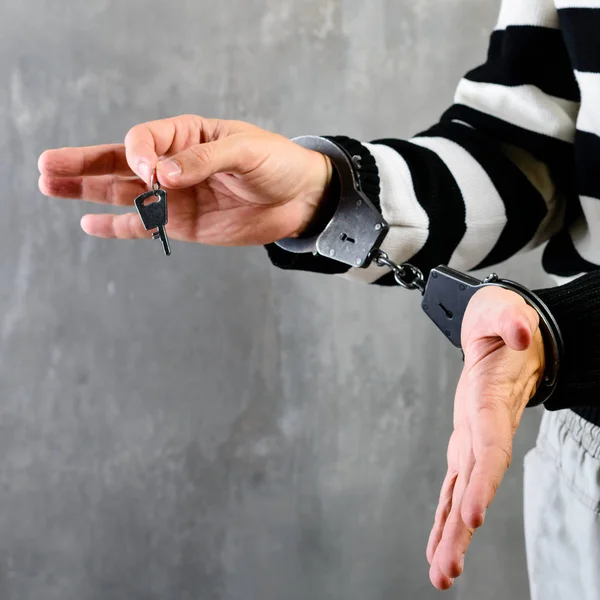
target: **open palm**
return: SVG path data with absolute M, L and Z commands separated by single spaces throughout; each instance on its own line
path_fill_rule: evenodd
M 536 313 L 518 294 L 496 287 L 486 287 L 475 294 L 468 306 L 462 326 L 462 344 L 465 354 L 465 365 L 456 391 L 454 410 L 454 430 L 449 441 L 447 457 L 448 466 L 427 550 L 431 582 L 439 589 L 448 589 L 463 570 L 465 555 L 475 529 L 483 524 L 485 512 L 491 503 L 511 462 L 513 438 L 520 422 L 523 411 L 536 389 L 544 370 L 544 351 Z

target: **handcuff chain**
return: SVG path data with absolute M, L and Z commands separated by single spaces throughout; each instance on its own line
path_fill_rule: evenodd
M 376 265 L 380 267 L 386 267 L 391 269 L 397 284 L 408 290 L 419 290 L 423 294 L 425 287 L 425 280 L 422 271 L 410 263 L 406 263 L 398 264 L 391 260 L 387 254 L 380 249 L 376 249 L 373 256 L 373 260 Z

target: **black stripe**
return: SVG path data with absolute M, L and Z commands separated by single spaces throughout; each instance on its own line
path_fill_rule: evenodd
M 508 143 L 529 151 L 535 157 L 548 165 L 553 173 L 553 177 L 557 185 L 564 187 L 572 186 L 574 182 L 574 169 L 573 144 L 516 126 L 500 119 L 464 105 L 454 104 L 442 117 L 442 121 L 458 120 L 470 124 L 492 141 Z
M 412 176 L 416 198 L 429 217 L 429 235 L 423 248 L 409 261 L 421 269 L 426 277 L 431 269 L 441 264 L 447 264 L 466 231 L 464 202 L 460 189 L 451 172 L 446 165 L 435 152 L 403 140 L 391 139 L 375 140 L 373 143 L 386 145 L 399 152 L 406 162 Z M 375 283 L 388 286 L 394 277 L 388 274 Z
M 573 244 L 571 237 L 567 229 L 564 229 L 551 239 L 544 250 L 542 261 L 543 268 L 547 273 L 564 277 L 569 277 L 588 272 L 598 269 L 598 265 L 589 262 L 579 255 Z
M 576 102 L 580 100 L 579 89 L 562 35 L 559 30 L 533 26 L 511 26 L 504 30 L 497 30 L 492 34 L 486 63 L 467 74 L 465 78 L 471 81 L 498 84 L 506 86 L 534 85 L 547 94 Z
M 504 203 L 507 222 L 496 244 L 489 253 L 474 269 L 483 268 L 503 262 L 521 250 L 534 236 L 547 212 L 547 206 L 542 196 L 525 175 L 509 160 L 498 146 L 475 130 L 460 124 L 444 122 L 419 135 L 425 137 L 441 137 L 457 143 L 469 153 L 480 165 L 488 175 Z
M 600 198 L 600 137 L 594 134 L 577 130 L 575 140 L 575 168 L 578 194 L 591 197 Z
M 567 49 L 574 69 L 586 72 L 600 72 L 600 8 L 566 8 L 558 10 L 561 28 Z
M 275 244 L 267 244 L 265 248 L 273 265 L 284 270 L 295 270 L 334 275 L 346 273 L 351 267 L 345 264 L 320 255 L 314 255 L 310 253 L 297 254 L 285 250 Z

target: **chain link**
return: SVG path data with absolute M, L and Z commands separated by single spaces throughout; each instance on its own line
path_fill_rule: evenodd
M 423 294 L 425 287 L 425 280 L 422 271 L 413 265 L 406 263 L 400 265 L 391 260 L 387 254 L 378 248 L 374 253 L 373 260 L 378 267 L 386 267 L 391 269 L 397 284 L 406 289 L 411 290 L 419 290 Z

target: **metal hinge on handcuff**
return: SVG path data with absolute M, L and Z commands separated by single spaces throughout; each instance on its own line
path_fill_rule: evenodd
M 500 278 L 495 274 L 486 277 L 483 281 L 443 265 L 431 270 L 427 281 L 420 269 L 408 263 L 396 264 L 380 247 L 389 229 L 383 217 L 361 189 L 360 176 L 360 156 L 352 157 L 342 148 L 328 139 L 315 136 L 304 136 L 292 140 L 302 146 L 324 154 L 330 158 L 339 175 L 340 191 L 339 205 L 332 219 L 322 232 L 310 238 L 290 238 L 278 241 L 277 245 L 290 252 L 320 254 L 356 268 L 366 268 L 372 264 L 390 269 L 397 284 L 408 290 L 419 290 L 422 294 L 422 309 L 455 347 L 461 348 L 461 335 L 462 323 L 468 303 L 476 292 L 485 286 L 497 286 L 517 293 L 538 312 L 546 356 L 546 374 L 529 406 L 534 406 L 545 403 L 556 389 L 559 365 L 563 349 L 563 344 L 558 324 L 545 303 L 531 291 L 518 283 Z

